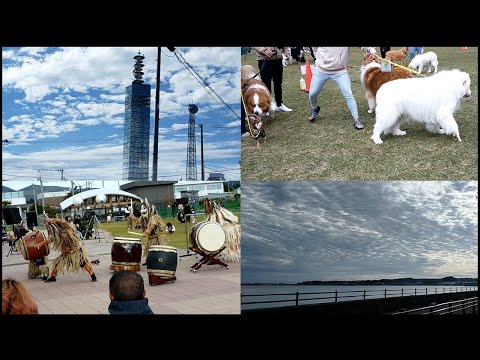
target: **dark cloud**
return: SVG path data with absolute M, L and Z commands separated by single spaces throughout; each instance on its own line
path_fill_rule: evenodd
M 478 258 L 477 182 L 427 182 L 415 181 L 363 182 L 347 181 L 293 182 L 242 182 L 242 282 L 293 282 L 309 280 L 360 279 L 410 277 L 477 276 Z

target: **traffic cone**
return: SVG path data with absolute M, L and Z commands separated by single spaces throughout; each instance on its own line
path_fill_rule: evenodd
M 306 61 L 306 80 L 306 85 L 305 92 L 308 93 L 309 93 L 310 85 L 312 77 L 312 73 L 309 61 Z

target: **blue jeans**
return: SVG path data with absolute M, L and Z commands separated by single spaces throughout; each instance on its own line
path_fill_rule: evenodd
M 409 47 L 409 53 L 410 61 L 412 61 L 415 56 L 423 53 L 423 47 Z
M 328 79 L 333 79 L 337 84 L 340 89 L 354 120 L 358 119 L 358 110 L 356 102 L 351 89 L 351 84 L 349 76 L 347 72 L 345 72 L 334 74 L 328 74 L 320 72 L 317 67 L 312 67 L 312 76 L 309 93 L 309 101 L 313 110 L 318 104 L 318 96 L 324 85 Z

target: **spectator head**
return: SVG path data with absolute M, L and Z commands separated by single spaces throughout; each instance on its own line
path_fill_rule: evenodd
M 143 279 L 141 275 L 134 271 L 128 270 L 121 270 L 114 273 L 109 282 L 109 296 L 111 300 L 121 301 L 125 301 L 140 300 L 144 298 L 146 291 L 144 287 L 144 283 Z
M 38 307 L 37 303 L 26 286 L 20 282 L 10 278 L 2 279 L 2 315 L 15 314 L 38 314 Z

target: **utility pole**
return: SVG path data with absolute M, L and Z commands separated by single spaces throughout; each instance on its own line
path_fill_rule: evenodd
M 36 195 L 35 186 L 36 185 L 32 184 L 34 197 L 34 202 L 35 212 L 37 216 L 38 214 L 37 203 L 37 199 Z
M 158 143 L 159 121 L 159 99 L 160 77 L 160 55 L 161 57 L 160 46 L 157 49 L 157 60 L 156 87 L 155 91 L 156 95 L 155 100 L 155 112 L 154 135 L 153 160 L 152 173 L 152 181 L 157 181 L 158 159 Z
M 201 132 L 201 176 L 203 182 L 205 179 L 205 174 L 204 159 L 203 142 L 203 124 L 199 124 L 199 125 Z
M 43 184 L 42 180 L 42 176 L 41 172 L 44 171 L 52 171 L 61 172 L 61 178 L 62 182 L 64 180 L 63 175 L 63 169 L 57 169 L 53 170 L 37 170 L 39 175 L 37 180 L 41 181 L 40 182 L 41 191 L 42 199 L 42 210 L 44 213 L 45 209 L 44 198 Z
M 41 189 L 42 201 L 42 211 L 45 212 L 44 195 L 43 188 L 43 184 L 41 175 L 41 171 L 39 170 L 38 169 L 39 177 L 40 185 Z

